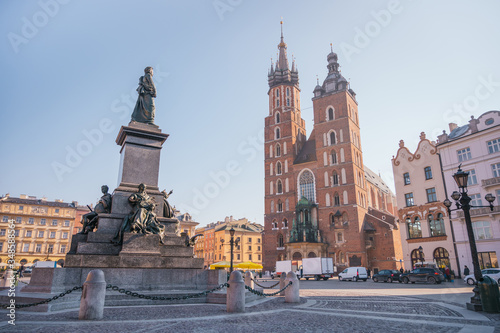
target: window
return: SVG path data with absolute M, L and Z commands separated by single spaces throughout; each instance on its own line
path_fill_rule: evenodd
M 472 194 L 474 195 L 470 195 L 471 201 L 470 200 L 470 205 L 475 207 L 482 206 L 482 201 L 480 195 L 481 194 Z
M 18 237 L 20 233 L 20 230 L 15 230 L 14 232 L 14 236 Z
M 415 238 L 421 238 L 422 236 L 421 228 L 421 224 L 418 216 L 416 216 L 413 221 L 412 223 L 410 218 L 409 222 L 410 221 L 408 224 L 408 234 L 410 239 Z
M 334 112 L 333 108 L 329 108 L 328 111 L 328 120 L 333 120 L 334 118 Z
M 281 200 L 278 200 L 278 203 L 277 212 L 283 212 L 283 205 Z
M 252 259 L 252 254 L 249 254 L 248 257 L 249 257 L 249 261 L 253 260 Z
M 0 236 L 5 236 L 6 232 L 6 229 L 0 229 Z
M 330 145 L 332 145 L 336 144 L 336 140 L 335 131 L 334 133 L 333 131 L 329 133 L 330 143 Z
M 57 214 L 59 214 L 59 210 L 60 211 L 57 207 L 55 210 L 56 215 Z
M 261 249 L 261 247 L 259 245 L 257 248 L 257 251 L 260 251 Z
M 286 96 L 290 96 L 290 90 L 287 86 L 286 91 Z
M 408 185 L 412 182 L 410 182 L 410 177 L 409 173 L 404 173 L 403 175 L 404 181 L 404 185 Z
M 55 238 L 56 236 L 56 232 L 52 231 L 53 232 L 50 232 L 49 238 Z
M 427 198 L 428 202 L 433 202 L 437 201 L 436 193 L 435 188 L 429 188 L 431 189 L 426 189 Z
M 42 218 L 40 222 L 40 225 L 46 225 L 46 219 L 44 218 Z
M 37 253 L 41 253 L 41 250 L 42 244 L 36 244 L 35 248 L 35 252 Z
M 28 224 L 34 224 L 34 218 L 29 218 L 28 220 Z
M 438 267 L 443 267 L 447 266 L 450 267 L 449 255 L 448 251 L 445 248 L 439 247 L 435 249 L 433 254 L 434 260 L 436 263 Z
M 281 175 L 282 173 L 282 166 L 280 162 L 277 162 L 276 167 L 276 173 L 277 175 Z
M 60 246 L 60 251 L 58 252 L 62 253 L 65 253 L 66 251 L 66 245 L 64 244 Z
M 458 159 L 459 162 L 465 161 L 471 159 L 471 152 L 469 147 L 457 151 Z
M 337 235 L 337 242 L 343 242 L 343 236 L 342 232 L 338 232 Z
M 288 228 L 288 221 L 285 217 L 282 222 L 283 229 L 284 228 Z
M 8 216 L 3 216 L 2 221 L 3 222 L 8 222 Z
M 429 166 L 424 168 L 425 175 L 425 179 L 428 180 L 434 178 L 432 177 L 432 173 L 431 166 L 430 168 Z
M 487 142 L 487 145 L 489 154 L 491 154 L 500 151 L 500 138 L 498 138 Z
M 69 220 L 65 220 L 64 222 L 64 226 L 67 227 L 71 226 L 70 225 L 70 221 Z
M 284 247 L 284 239 L 282 234 L 279 234 L 278 236 L 277 243 L 277 247 L 280 247 L 278 248 Z
M 58 224 L 58 220 L 52 220 L 52 226 L 57 226 Z
M 25 237 L 32 237 L 32 231 L 31 230 L 27 230 L 25 233 Z
M 335 186 L 337 186 L 339 183 L 339 179 L 338 175 L 336 171 L 333 171 L 332 181 L 332 185 Z
M 275 130 L 275 139 L 279 139 L 280 137 L 280 130 L 281 129 L 277 128 Z
M 237 260 L 240 260 L 240 254 L 237 254 Z
M 280 123 L 280 113 L 278 112 L 276 112 L 276 116 L 275 120 L 276 118 L 276 123 Z
M 22 223 L 22 218 L 20 217 L 16 217 L 16 223 Z
M 335 193 L 334 196 L 334 206 L 340 206 L 340 198 L 338 193 Z
M 405 198 L 406 206 L 409 207 L 414 205 L 413 193 L 407 193 L 406 195 L 405 193 Z
M 500 202 L 500 190 L 496 190 L 496 200 L 497 198 L 496 203 Z
M 301 197 L 303 196 L 307 198 L 309 202 L 315 202 L 314 185 L 314 177 L 313 175 L 310 171 L 306 170 L 301 173 L 301 174 L 299 178 L 299 193 Z
M 53 253 L 54 246 L 53 244 L 49 244 L 47 249 L 47 253 Z
M 278 98 L 276 101 L 276 106 L 279 107 L 280 106 L 280 102 Z M 220 258 L 219 257 L 219 259 L 220 259 Z
M 493 174 L 493 177 L 500 177 L 500 163 L 496 163 L 491 165 Z
M 23 244 L 22 252 L 29 252 L 29 248 L 30 244 L 28 243 L 29 244 L 25 244 L 27 243 Z
M 281 180 L 278 180 L 277 183 L 277 194 L 282 194 L 283 192 L 283 188 Z
M 335 150 L 332 150 L 330 154 L 331 154 L 331 160 L 332 164 L 337 164 L 337 156 Z
M 261 243 L 261 239 L 259 238 L 257 238 L 257 243 Z
M 468 181 L 467 185 L 469 186 L 478 184 L 477 183 L 477 179 L 476 174 L 474 169 L 466 171 L 469 173 Z
M 279 97 L 279 89 L 280 88 L 276 89 L 276 97 Z
M 286 102 L 287 106 L 290 106 L 290 99 L 288 98 L 287 97 Z
M 68 232 L 63 232 L 62 235 L 62 239 L 67 239 L 68 237 Z
M 258 258 L 259 262 L 261 259 L 261 255 L 259 253 Z
M 279 143 L 277 144 L 276 145 L 276 152 L 275 156 L 277 157 L 281 156 L 281 147 Z
M 429 225 L 430 231 L 430 235 L 431 237 L 442 236 L 446 234 L 445 231 L 443 216 L 441 213 L 438 213 L 435 220 L 433 217 L 433 215 L 429 215 L 428 218 Z
M 478 255 L 479 262 L 481 269 L 492 268 L 497 268 L 499 267 L 496 252 L 479 252 Z
M 38 234 L 37 238 L 38 237 L 39 238 L 43 238 L 44 236 L 44 231 L 39 231 Z
M 250 251 L 252 250 L 252 246 L 250 244 L 248 247 L 249 252 Z
M 22 211 L 23 209 L 24 211 L 24 206 L 22 205 L 20 205 L 18 209 Z
M 474 234 L 476 240 L 488 239 L 492 239 L 493 237 L 492 233 L 491 232 L 491 225 L 489 221 L 477 221 L 479 222 L 474 222 L 472 223 Z
M 3 242 L 0 242 L 0 252 L 2 252 L 3 248 Z

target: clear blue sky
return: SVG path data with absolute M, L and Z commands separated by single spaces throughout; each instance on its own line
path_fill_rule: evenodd
M 54 0 L 26 1 L 0 1 L 1 142 L 0 194 L 24 194 L 89 204 L 99 199 L 101 184 L 117 187 L 119 152 L 115 139 L 120 126 L 127 124 L 136 99 L 137 82 L 146 66 L 154 66 L 158 94 L 156 124 L 170 136 L 162 150 L 160 188 L 175 189 L 170 202 L 183 210 L 188 210 L 202 226 L 230 215 L 263 223 L 264 205 L 264 180 L 263 147 L 260 137 L 268 111 L 267 74 L 271 57 L 276 58 L 282 16 L 289 58 L 294 54 L 299 71 L 303 113 L 309 133 L 312 127 L 312 96 L 317 74 L 322 81 L 326 75 L 326 57 L 333 42 L 343 73 L 357 94 L 365 164 L 378 173 L 393 187 L 391 157 L 397 152 L 399 139 L 404 139 L 410 149 L 414 149 L 420 132 L 425 131 L 432 140 L 453 121 L 463 125 L 473 115 L 500 108 L 500 25 L 498 21 L 500 3 L 496 1 L 284 1 L 221 0 L 217 1 L 58 1 Z M 66 162 L 68 151 L 79 149 L 86 155 Z M 237 170 L 228 177 L 220 176 L 228 164 Z M 53 165 L 66 165 L 57 175 Z M 95 133 L 90 145 L 85 133 Z M 213 174 L 219 174 L 219 185 L 214 182 Z

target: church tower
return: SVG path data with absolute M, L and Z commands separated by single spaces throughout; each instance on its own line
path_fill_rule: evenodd
M 363 162 L 358 115 L 358 105 L 355 94 L 341 73 L 337 55 L 332 48 L 327 57 L 327 63 L 328 73 L 322 85 L 317 84 L 313 92 L 314 130 L 317 159 L 316 181 L 317 191 L 317 201 L 319 205 L 319 229 L 331 232 L 323 232 L 324 242 L 329 244 L 329 256 L 333 256 L 335 262 L 343 262 L 351 266 L 367 265 L 364 229 L 364 219 L 368 210 L 367 202 L 365 174 Z
M 274 68 L 272 61 L 268 76 L 269 115 L 265 119 L 265 229 L 263 238 L 264 248 L 264 263 L 266 267 L 274 266 L 276 259 L 285 260 L 284 244 L 288 236 L 288 229 L 294 217 L 294 209 L 298 201 L 294 193 L 296 186 L 296 180 L 293 176 L 293 163 L 306 140 L 305 121 L 301 118 L 300 103 L 300 94 L 298 72 L 294 59 L 290 70 L 287 54 L 287 45 L 284 41 L 282 22 L 281 23 L 281 38 L 278 47 L 278 57 Z M 273 261 L 266 263 L 266 259 Z

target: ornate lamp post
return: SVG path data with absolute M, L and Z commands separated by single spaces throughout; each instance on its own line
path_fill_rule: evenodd
M 230 273 L 234 272 L 233 271 L 233 254 L 235 244 L 237 246 L 239 242 L 239 238 L 235 240 L 234 239 L 235 230 L 232 226 L 230 230 L 229 229 L 230 237 L 231 237 L 230 240 Z
M 470 205 L 471 198 L 467 195 L 467 186 L 469 173 L 461 170 L 461 164 L 453 177 L 459 188 L 459 191 L 454 191 L 451 195 L 451 197 L 455 202 L 457 208 L 451 210 L 452 203 L 448 198 L 442 203 L 447 207 L 450 218 L 451 218 L 451 211 L 461 210 L 463 211 L 468 235 L 472 259 L 473 265 L 474 275 L 476 282 L 475 286 L 473 290 L 474 294 L 471 298 L 470 303 L 467 303 L 467 308 L 471 310 L 478 311 L 482 310 L 481 300 L 477 283 L 482 277 L 481 269 L 479 263 L 477 249 L 470 214 L 470 208 L 489 207 L 493 212 L 493 202 L 495 199 L 494 195 L 488 194 L 484 198 L 489 202 L 489 206 L 474 206 Z
M 424 261 L 423 250 L 422 246 L 419 246 L 418 250 L 420 255 L 420 258 L 421 262 L 423 268 L 424 265 Z

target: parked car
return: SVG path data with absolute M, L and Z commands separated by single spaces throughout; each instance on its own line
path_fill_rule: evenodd
M 361 280 L 366 281 L 368 277 L 366 268 L 364 267 L 350 267 L 339 273 L 338 277 L 339 281 L 341 281 L 350 280 L 355 282 L 359 280 Z
M 401 271 L 393 270 L 382 270 L 375 274 L 374 274 L 372 278 L 374 282 L 382 281 L 385 282 L 390 282 L 397 281 L 402 282 L 399 278 L 401 273 L 399 272 Z
M 486 275 L 498 282 L 499 285 L 500 283 L 500 268 L 489 268 L 487 269 L 483 269 L 481 272 L 483 276 Z M 464 282 L 465 282 L 470 285 L 474 285 L 476 281 L 473 273 L 464 277 Z
M 409 272 L 401 274 L 400 277 L 401 281 L 405 283 L 412 282 L 410 283 L 421 282 L 425 282 L 434 284 L 436 283 L 440 284 L 442 282 L 446 280 L 442 272 L 436 268 L 417 268 Z

